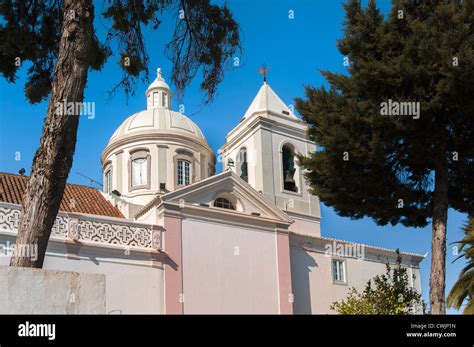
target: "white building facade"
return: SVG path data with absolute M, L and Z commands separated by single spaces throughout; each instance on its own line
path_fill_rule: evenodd
M 102 156 L 104 188 L 101 193 L 91 188 L 68 185 L 50 241 L 44 267 L 50 269 L 104 274 L 106 278 L 106 313 L 259 313 L 282 314 L 334 313 L 330 308 L 331 304 L 346 297 L 350 287 L 363 288 L 369 279 L 384 272 L 386 263 L 396 263 L 396 253 L 392 250 L 322 237 L 319 198 L 310 194 L 296 156 L 317 150 L 306 136 L 306 126 L 277 95 L 265 81 L 239 124 L 228 133 L 225 144 L 219 150 L 223 160 L 223 171 L 215 175 L 216 157 L 198 126 L 187 117 L 172 110 L 172 92 L 159 71 L 146 93 L 147 109 L 127 118 L 113 134 Z M 14 243 L 21 202 L 20 192 L 24 187 L 26 178 L 8 174 L 0 174 L 0 244 Z M 421 292 L 419 265 L 424 256 L 401 251 L 403 266 L 407 267 L 411 280 L 410 285 Z M 0 265 L 8 265 L 8 257 L 1 257 Z M 78 201 L 77 207 L 67 203 L 66 199 Z

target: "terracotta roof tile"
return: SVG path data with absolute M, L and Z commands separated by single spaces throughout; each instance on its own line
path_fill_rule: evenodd
M 118 208 L 114 206 L 103 196 L 99 190 L 90 187 L 72 184 L 66 184 L 65 191 L 60 206 L 60 210 L 66 212 L 72 212 L 123 218 L 124 217 Z M 0 202 L 4 202 L 14 204 L 21 204 L 22 198 L 26 188 L 28 177 L 7 173 L 0 172 Z

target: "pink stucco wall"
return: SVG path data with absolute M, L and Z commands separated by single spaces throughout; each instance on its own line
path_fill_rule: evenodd
M 265 231 L 247 226 L 228 225 L 183 218 L 183 285 L 185 297 L 184 302 L 184 313 L 269 313 L 278 314 L 280 310 L 279 293 L 278 263 L 274 230 Z
M 183 314 L 183 293 L 182 262 L 182 233 L 181 229 L 182 221 L 181 216 L 169 213 L 165 213 L 164 218 L 164 242 L 165 250 L 168 256 L 164 262 L 165 296 L 165 313 L 170 314 Z
M 277 253 L 279 296 L 280 314 L 293 314 L 293 299 L 291 279 L 290 250 L 289 241 L 289 237 L 288 232 L 281 231 L 277 231 L 276 235 L 277 241 Z

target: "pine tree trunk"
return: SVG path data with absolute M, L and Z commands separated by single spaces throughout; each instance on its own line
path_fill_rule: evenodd
M 446 151 L 442 150 L 442 154 L 438 160 L 438 166 L 435 172 L 435 181 L 434 200 L 432 224 L 432 251 L 430 281 L 430 306 L 432 314 L 445 314 L 445 268 L 446 246 L 447 217 L 448 207 L 448 194 L 447 190 L 448 182 L 448 165 L 446 155 Z
M 63 7 L 62 31 L 52 87 L 52 91 L 44 124 L 39 148 L 35 155 L 26 191 L 23 197 L 21 213 L 16 241 L 16 245 L 26 245 L 30 247 L 38 247 L 38 259 L 24 258 L 14 254 L 10 261 L 11 266 L 42 268 L 52 226 L 55 220 L 64 191 L 66 182 L 72 163 L 79 119 L 79 114 L 71 114 L 67 112 L 58 112 L 57 103 L 82 103 L 89 65 L 91 45 L 94 37 L 93 22 L 94 12 L 92 0 L 65 0 Z

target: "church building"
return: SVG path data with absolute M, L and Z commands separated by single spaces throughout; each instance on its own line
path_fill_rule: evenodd
M 67 186 L 51 236 L 44 265 L 46 269 L 104 274 L 106 279 L 106 313 L 190 314 L 197 313 L 316 314 L 336 313 L 329 308 L 331 304 L 346 297 L 351 286 L 362 290 L 369 279 L 385 272 L 385 263 L 395 264 L 397 255 L 394 250 L 325 237 L 321 229 L 321 211 L 318 196 L 312 196 L 296 157 L 316 150 L 316 145 L 307 139 L 307 127 L 280 98 L 265 80 L 239 123 L 228 133 L 218 154 L 222 161 L 222 172 L 216 173 L 216 156 L 199 127 L 189 118 L 173 109 L 173 93 L 158 69 L 156 78 L 146 91 L 146 109 L 129 116 L 113 133 L 100 158 L 103 170 L 103 190 L 71 184 Z M 0 243 L 14 242 L 20 213 L 22 194 L 26 187 L 27 177 L 0 172 Z M 419 264 L 425 256 L 401 251 L 402 263 L 408 270 L 411 286 L 421 292 Z M 0 258 L 0 265 L 8 265 L 8 258 Z

